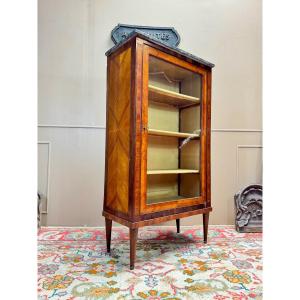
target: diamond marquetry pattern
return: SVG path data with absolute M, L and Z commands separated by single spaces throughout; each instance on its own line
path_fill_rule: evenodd
M 108 164 L 107 173 L 107 187 L 106 204 L 110 209 L 126 213 L 128 212 L 128 198 L 129 176 L 130 144 L 130 107 L 131 85 L 131 47 L 119 54 L 110 60 L 109 92 L 108 99 L 108 129 L 107 160 Z

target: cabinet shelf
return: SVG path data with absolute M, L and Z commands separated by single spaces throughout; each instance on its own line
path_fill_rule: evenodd
M 153 135 L 162 136 L 177 137 L 181 138 L 179 137 L 185 138 L 189 137 L 194 138 L 199 138 L 199 135 L 197 134 L 189 133 L 179 132 L 169 131 L 153 129 L 149 129 L 148 132 L 148 134 Z
M 148 85 L 149 95 L 149 100 L 151 100 L 156 102 L 170 104 L 175 106 L 182 107 L 188 106 L 196 104 L 200 104 L 200 100 L 199 98 L 175 92 L 161 88 L 152 85 Z
M 199 173 L 199 170 L 189 169 L 171 169 L 167 170 L 147 170 L 147 174 L 150 175 L 167 174 L 184 174 L 195 173 Z

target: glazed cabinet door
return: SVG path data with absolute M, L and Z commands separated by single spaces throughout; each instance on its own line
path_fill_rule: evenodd
M 206 116 L 207 86 L 207 75 L 206 70 L 144 44 L 143 53 L 142 106 L 142 151 L 141 174 L 141 214 L 200 204 L 204 204 L 206 197 L 206 136 L 207 120 Z

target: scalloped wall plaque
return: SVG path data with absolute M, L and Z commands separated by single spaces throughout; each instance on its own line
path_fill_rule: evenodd
M 123 24 L 119 24 L 112 30 L 111 35 L 111 37 L 114 43 L 117 44 L 121 42 L 128 37 L 128 36 L 132 31 L 137 30 L 141 31 L 145 34 L 150 36 L 152 38 L 156 39 L 161 42 L 172 47 L 176 47 L 178 46 L 180 41 L 180 37 L 177 31 L 172 27 L 161 27 L 145 26 L 133 25 Z

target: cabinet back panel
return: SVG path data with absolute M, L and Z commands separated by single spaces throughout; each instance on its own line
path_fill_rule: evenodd
M 182 109 L 180 115 L 181 118 L 180 129 L 181 132 L 194 133 L 200 133 L 194 131 L 200 129 L 200 105 L 198 106 L 196 106 Z
M 105 201 L 107 207 L 112 210 L 124 213 L 128 213 L 129 185 L 130 137 L 130 110 L 131 88 L 131 48 L 128 48 L 120 54 L 110 57 L 109 62 L 108 95 L 107 104 L 108 114 L 107 127 L 106 172 L 106 197 Z
M 199 162 L 200 156 L 200 144 L 199 140 L 191 140 L 181 148 L 180 163 L 180 168 L 185 169 L 199 169 L 200 165 L 200 160 Z
M 200 162 L 200 144 L 199 140 L 192 140 L 185 145 L 181 150 L 180 157 L 180 168 L 187 169 L 198 169 L 201 173 Z M 181 174 L 180 187 L 180 192 L 182 196 L 189 197 L 195 197 L 200 195 L 200 174 Z
M 147 178 L 147 204 L 159 202 L 163 199 L 177 198 L 178 194 L 178 190 L 177 175 L 175 174 L 168 175 L 148 175 Z
M 154 75 L 149 74 L 149 84 L 154 86 L 172 91 L 177 92 L 179 92 L 179 82 L 170 82 L 164 77 L 162 72 L 159 72 Z
M 178 169 L 178 140 L 172 137 L 148 136 L 147 168 L 148 170 L 163 169 Z
M 201 79 L 200 75 L 196 74 L 192 74 L 192 75 L 182 81 L 181 82 L 181 93 L 189 95 L 200 98 L 201 96 Z
M 158 77 L 159 75 L 153 75 L 154 72 L 155 74 L 160 73 L 161 78 L 164 78 L 165 81 L 170 81 L 175 83 L 180 81 L 189 80 L 195 73 L 177 65 L 166 61 L 155 57 L 150 55 L 149 62 L 149 76 L 150 74 L 152 79 L 154 77 L 152 76 L 156 76 Z
M 148 127 L 152 129 L 157 129 L 162 130 L 173 131 L 178 132 L 179 128 L 179 110 L 175 107 L 168 105 L 150 102 L 149 101 L 148 112 Z
M 200 179 L 199 174 L 181 174 L 180 187 L 180 195 L 187 198 L 190 197 L 195 197 L 200 196 Z

